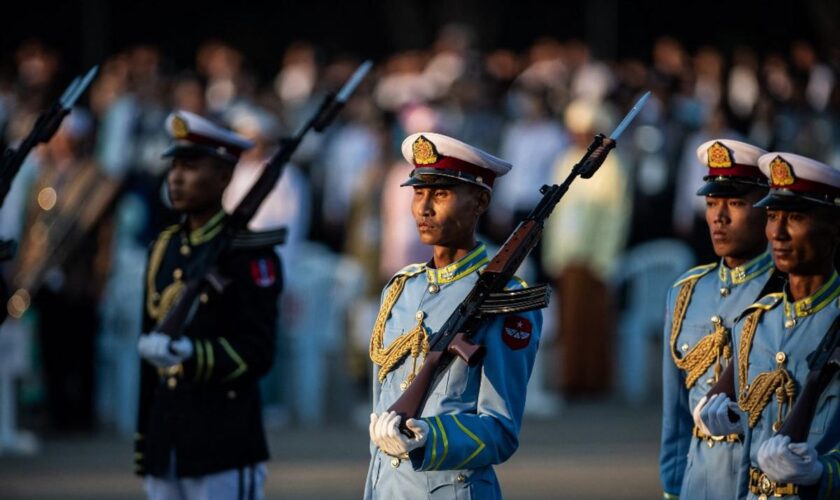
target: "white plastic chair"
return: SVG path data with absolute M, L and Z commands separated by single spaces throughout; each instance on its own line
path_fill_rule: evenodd
M 626 286 L 626 305 L 619 318 L 618 331 L 618 385 L 625 400 L 634 404 L 644 401 L 649 394 L 650 382 L 647 378 L 650 364 L 649 354 L 651 339 L 657 339 L 656 344 L 661 347 L 666 297 L 669 288 L 678 276 L 693 265 L 695 257 L 690 247 L 679 240 L 660 239 L 641 244 L 629 250 L 623 257 L 613 282 L 615 288 Z

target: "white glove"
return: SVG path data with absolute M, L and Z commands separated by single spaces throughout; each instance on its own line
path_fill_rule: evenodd
M 400 432 L 399 425 L 401 418 L 397 413 L 393 412 L 383 412 L 380 416 L 374 413 L 370 414 L 370 424 L 369 429 L 370 437 L 377 447 L 385 453 L 394 457 L 405 458 L 410 451 L 424 446 L 428 436 L 429 428 L 425 421 L 413 419 L 408 419 L 405 426 L 415 435 L 411 439 Z
M 193 345 L 191 340 L 187 337 L 182 337 L 176 340 L 172 340 L 168 335 L 157 332 L 141 335 L 138 344 L 138 349 L 140 356 L 158 368 L 164 369 L 179 364 L 188 359 L 193 355 Z
M 737 403 L 731 401 L 726 394 L 721 393 L 713 396 L 706 403 L 706 396 L 699 402 L 693 413 L 695 414 L 695 423 L 698 419 L 696 415 L 699 411 L 699 419 L 703 426 L 710 436 L 725 436 L 731 434 L 740 434 L 744 432 L 743 425 L 745 419 Z M 736 414 L 739 418 L 734 422 L 731 421 L 729 415 L 730 411 Z
M 800 485 L 812 485 L 817 483 L 821 478 L 823 470 L 823 465 L 819 460 L 815 449 L 806 443 L 791 443 L 789 436 L 776 435 L 761 444 L 758 451 L 757 460 L 759 467 L 772 480 L 783 483 L 794 483 Z

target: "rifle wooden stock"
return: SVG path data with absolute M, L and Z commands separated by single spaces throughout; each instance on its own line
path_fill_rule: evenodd
M 191 279 L 187 284 L 179 299 L 174 306 L 170 309 L 161 323 L 156 327 L 156 331 L 166 334 L 173 338 L 180 337 L 183 326 L 188 322 L 197 299 L 204 288 L 204 284 L 202 279 Z
M 737 401 L 734 376 L 735 374 L 735 368 L 734 363 L 730 363 L 725 369 L 716 383 L 706 394 L 707 398 L 710 398 L 715 395 L 720 394 L 724 394 L 732 401 Z
M 735 367 L 734 363 L 730 363 L 725 369 L 716 383 L 706 394 L 707 399 L 711 399 L 712 396 L 719 394 L 725 394 L 731 401 L 736 402 L 738 401 L 735 386 Z M 729 409 L 728 414 L 730 421 L 734 422 L 738 421 L 740 417 L 736 413 Z
M 394 411 L 402 417 L 400 423 L 400 430 L 410 436 L 414 434 L 405 427 L 405 422 L 410 418 L 416 418 L 420 413 L 426 398 L 427 393 L 427 389 L 431 387 L 439 367 L 444 359 L 448 355 L 442 351 L 430 351 L 427 355 L 420 370 L 416 375 L 412 382 L 394 404 L 387 411 Z
M 530 252 L 540 237 L 542 232 L 542 225 L 533 220 L 525 220 L 516 227 L 514 231 L 486 267 L 485 272 L 501 273 L 512 259 L 516 258 L 516 253 L 522 249 L 527 247 L 526 254 Z
M 800 394 L 778 433 L 791 437 L 792 442 L 803 442 L 807 439 L 820 397 L 840 367 L 840 315 L 833 321 L 816 350 L 809 355 L 807 359 L 810 370 Z
M 796 402 L 779 430 L 779 434 L 789 436 L 792 442 L 803 442 L 807 441 L 810 428 L 821 395 L 837 372 L 840 361 L 840 346 L 833 352 L 828 362 L 822 366 L 811 370 L 807 376 L 801 392 L 798 396 Z

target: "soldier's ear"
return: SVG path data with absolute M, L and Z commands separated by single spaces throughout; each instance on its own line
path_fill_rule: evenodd
M 478 187 L 476 190 L 476 215 L 480 216 L 486 211 L 489 206 L 491 196 L 489 191 L 483 188 Z

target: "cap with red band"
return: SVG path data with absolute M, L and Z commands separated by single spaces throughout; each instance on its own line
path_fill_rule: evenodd
M 767 153 L 765 150 L 744 142 L 728 139 L 717 139 L 706 142 L 696 149 L 697 159 L 708 168 L 708 173 L 703 179 L 707 182 L 697 193 L 698 195 L 715 196 L 732 196 L 742 194 L 757 187 L 766 187 L 767 183 L 765 178 L 758 167 L 758 158 Z
M 404 158 L 415 167 L 410 177 L 402 186 L 451 185 L 458 182 L 473 183 L 491 191 L 496 178 L 504 175 L 512 168 L 511 164 L 479 149 L 453 138 L 437 133 L 425 132 L 411 135 L 404 140 L 401 148 Z
M 762 172 L 769 180 L 770 190 L 768 195 L 754 206 L 778 209 L 795 209 L 821 205 L 840 207 L 840 170 L 824 163 L 796 154 L 784 152 L 772 152 L 759 157 L 759 165 Z
M 205 156 L 212 156 L 233 163 L 237 162 L 242 152 L 253 147 L 254 143 L 198 115 L 187 111 L 180 110 L 172 113 L 166 118 L 166 128 L 173 141 L 161 157 Z

